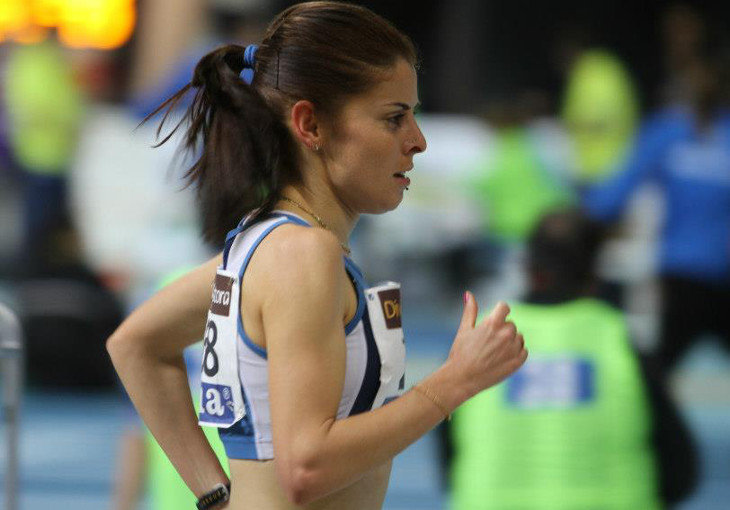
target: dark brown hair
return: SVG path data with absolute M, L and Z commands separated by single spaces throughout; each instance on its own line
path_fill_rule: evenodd
M 226 232 L 235 226 L 243 216 L 254 211 L 256 215 L 266 214 L 274 207 L 281 189 L 299 178 L 296 145 L 285 123 L 289 108 L 301 98 L 311 101 L 317 110 L 333 120 L 348 97 L 365 92 L 387 74 L 401 57 L 416 67 L 417 57 L 412 41 L 387 21 L 364 7 L 332 1 L 298 3 L 280 13 L 269 26 L 256 54 L 254 76 L 250 86 L 239 77 L 244 65 L 244 47 L 236 45 L 223 46 L 204 56 L 197 65 L 191 82 L 159 107 L 148 118 L 167 108 L 158 130 L 158 135 L 170 113 L 190 88 L 198 89 L 184 118 L 158 145 L 166 142 L 183 122 L 189 122 L 183 144 L 198 157 L 185 176 L 187 184 L 195 186 L 203 214 L 203 232 L 206 240 L 220 245 Z

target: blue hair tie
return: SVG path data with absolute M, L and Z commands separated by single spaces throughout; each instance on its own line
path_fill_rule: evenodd
M 243 69 L 240 74 L 240 76 L 243 80 L 245 82 L 250 85 L 252 82 L 254 77 L 255 63 L 255 56 L 258 49 L 258 45 L 254 44 L 250 44 L 245 48 L 244 55 L 244 65 Z

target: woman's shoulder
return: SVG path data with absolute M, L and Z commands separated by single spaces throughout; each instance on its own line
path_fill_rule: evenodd
M 326 316 L 345 317 L 348 311 L 345 290 L 348 281 L 341 248 L 334 234 L 322 229 L 287 223 L 279 226 L 269 233 L 253 254 L 242 283 L 242 307 L 247 304 L 249 312 L 265 320 L 266 310 L 280 318 L 283 313 L 290 319 L 298 323 L 312 314 L 321 314 L 327 309 Z
M 300 225 L 292 223 L 285 223 L 272 230 L 261 243 L 254 256 L 255 272 L 261 272 L 266 279 L 285 279 L 290 282 L 296 282 L 305 283 L 313 278 L 326 278 L 339 277 L 344 265 L 341 246 L 333 233 L 324 229 Z

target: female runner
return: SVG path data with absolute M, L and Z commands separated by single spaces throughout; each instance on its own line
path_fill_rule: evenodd
M 464 313 L 448 359 L 437 371 L 403 394 L 404 353 L 398 284 L 389 283 L 369 290 L 349 254 L 348 237 L 361 213 L 381 213 L 394 209 L 402 200 L 414 156 L 427 148 L 413 113 L 418 104 L 415 51 L 411 41 L 380 17 L 362 7 L 337 2 L 310 2 L 293 6 L 275 17 L 259 47 L 225 46 L 200 60 L 191 83 L 161 107 L 172 107 L 190 87 L 198 91 L 188 113 L 187 146 L 203 143 L 187 179 L 197 188 L 204 213 L 205 235 L 218 243 L 227 237 L 224 252 L 158 293 L 132 313 L 107 342 L 115 366 L 138 411 L 190 489 L 199 497 L 198 508 L 372 510 L 382 507 L 393 457 L 444 419 L 465 400 L 501 381 L 525 362 L 524 339 L 505 318 L 509 308 L 499 303 L 486 320 L 475 326 L 478 306 L 470 292 L 464 294 Z M 229 458 L 230 482 L 199 427 L 188 390 L 182 350 L 205 335 L 201 422 L 217 424 Z

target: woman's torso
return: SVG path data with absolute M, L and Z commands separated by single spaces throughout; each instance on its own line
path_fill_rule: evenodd
M 278 482 L 274 467 L 274 456 L 268 402 L 268 379 L 264 330 L 253 289 L 256 282 L 256 262 L 253 254 L 273 229 L 284 226 L 280 219 L 273 218 L 256 225 L 239 237 L 231 249 L 226 269 L 239 273 L 242 286 L 240 323 L 238 329 L 239 372 L 246 405 L 246 416 L 231 428 L 219 430 L 229 457 L 233 490 L 231 508 L 282 509 L 299 508 L 287 500 Z M 393 363 L 393 350 L 382 346 L 397 343 L 405 355 L 400 326 L 400 309 L 398 305 L 398 323 L 396 329 L 400 334 L 396 343 L 377 323 L 383 324 L 380 306 L 368 309 L 366 293 L 370 292 L 359 270 L 350 259 L 344 258 L 342 284 L 347 287 L 345 294 L 347 300 L 343 319 L 346 347 L 346 370 L 342 396 L 338 406 L 337 418 L 342 419 L 379 406 L 398 395 L 402 389 L 404 359 L 399 359 L 400 352 L 397 348 L 396 363 Z M 390 466 L 390 461 L 367 474 L 357 482 L 303 508 L 310 509 L 331 509 L 340 508 L 369 510 L 381 508 L 388 483 Z M 286 214 L 287 218 L 300 225 L 307 225 L 297 216 Z M 394 329 L 390 321 L 388 328 Z

